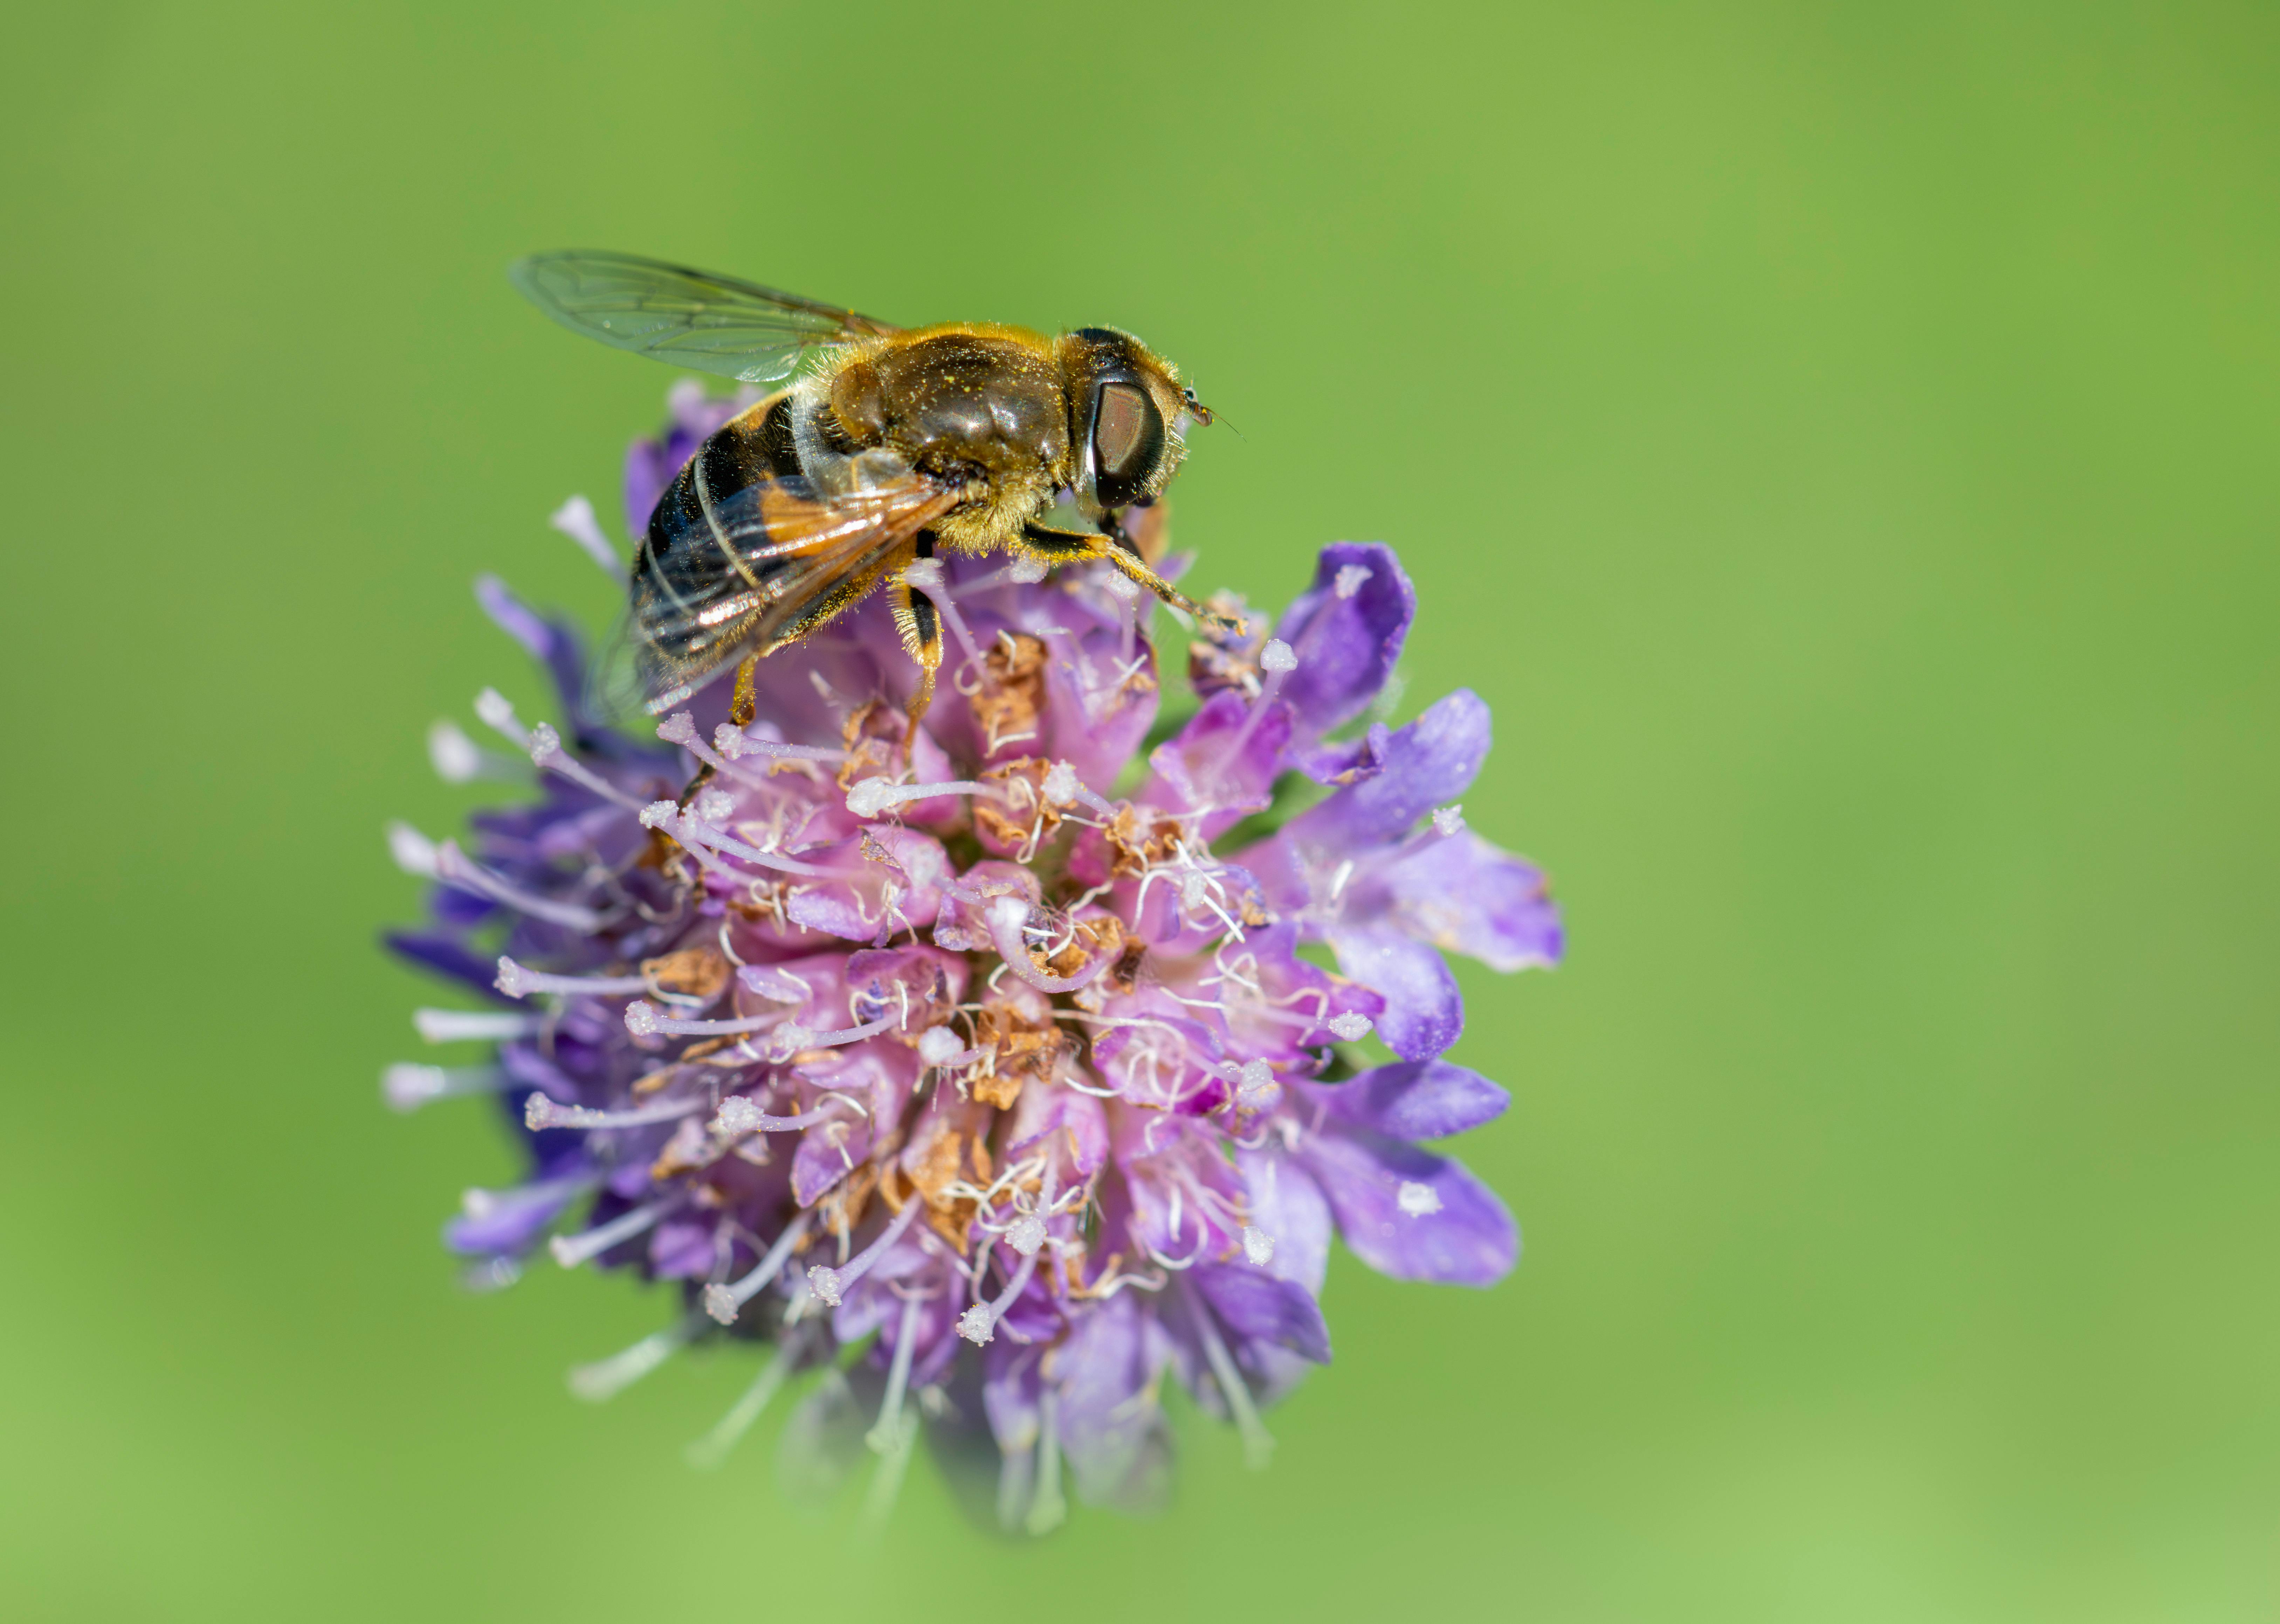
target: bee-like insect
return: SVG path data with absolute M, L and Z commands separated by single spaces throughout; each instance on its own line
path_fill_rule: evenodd
M 908 329 L 754 284 L 628 256 L 574 251 L 530 256 L 512 267 L 514 285 L 556 321 L 610 345 L 751 383 L 798 378 L 743 412 L 705 442 L 662 495 L 638 549 L 630 580 L 629 629 L 651 714 L 679 704 L 735 660 L 753 660 L 810 635 L 887 582 L 900 635 L 922 673 L 912 714 L 925 711 L 943 655 L 935 605 L 902 573 L 935 552 L 1006 553 L 1049 566 L 1098 558 L 1206 624 L 1230 624 L 1157 575 L 1125 533 L 1122 514 L 1156 503 L 1183 456 L 1182 420 L 1213 420 L 1174 367 L 1128 333 L 1092 327 L 1053 337 L 1013 326 L 955 322 Z M 1041 524 L 1064 491 L 1097 535 Z

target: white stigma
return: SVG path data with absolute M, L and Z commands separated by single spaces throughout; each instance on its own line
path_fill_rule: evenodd
M 592 504 L 583 495 L 574 495 L 548 518 L 549 526 L 572 541 L 613 580 L 621 577 L 624 566 L 602 529 Z
M 1017 1219 L 1005 1233 L 1005 1240 L 1014 1251 L 1025 1257 L 1033 1256 L 1046 1241 L 1046 1227 L 1042 1217 L 1035 1213 L 1027 1213 Z
M 435 843 L 408 823 L 397 820 L 386 825 L 386 835 L 392 859 L 403 872 L 415 876 L 432 879 L 437 877 L 439 849 Z
M 636 1037 L 652 1035 L 657 1032 L 659 1017 L 657 1010 L 644 999 L 635 999 L 629 1002 L 625 1012 L 624 1020 L 629 1034 Z
M 524 968 L 509 957 L 502 955 L 497 961 L 497 972 L 494 984 L 497 989 L 508 997 L 520 999 L 529 989 L 526 986 Z
M 1259 657 L 1259 669 L 1268 673 L 1288 673 L 1297 668 L 1298 662 L 1295 652 L 1289 644 L 1279 639 L 1271 639 L 1267 642 Z
M 481 750 L 455 722 L 440 719 L 429 727 L 427 741 L 431 766 L 441 779 L 449 783 L 458 784 L 472 781 L 481 775 L 484 765 Z
M 987 1304 L 975 1304 L 968 1308 L 960 1318 L 958 1328 L 960 1335 L 978 1345 L 985 1345 L 993 1338 L 996 1319 Z
M 1367 1035 L 1373 1028 L 1373 1022 L 1368 1016 L 1357 1012 L 1345 1012 L 1332 1018 L 1327 1024 L 1333 1035 L 1341 1041 L 1355 1042 Z
M 1397 1203 L 1401 1212 L 1410 1216 L 1418 1217 L 1440 1212 L 1443 1204 L 1437 1192 L 1431 1185 L 1412 1181 L 1405 1181 L 1400 1183 L 1397 1197 Z
M 808 1269 L 808 1279 L 811 1289 L 814 1295 L 828 1305 L 836 1308 L 841 1305 L 844 1283 L 839 1271 L 829 1266 L 818 1265 Z
M 1263 1268 L 1271 1263 L 1275 1245 L 1275 1238 L 1254 1226 L 1247 1226 L 1242 1230 L 1241 1238 L 1247 1260 L 1253 1266 Z
M 1339 599 L 1351 599 L 1373 575 L 1374 572 L 1368 566 L 1359 565 L 1346 565 L 1338 570 L 1334 581 L 1334 593 Z
M 1048 803 L 1057 806 L 1073 804 L 1076 800 L 1080 785 L 1074 765 L 1067 760 L 1057 760 L 1044 774 L 1041 786 L 1042 793 Z
M 1431 826 L 1437 835 L 1445 837 L 1456 835 L 1467 827 L 1460 804 L 1453 804 L 1436 811 L 1431 815 Z

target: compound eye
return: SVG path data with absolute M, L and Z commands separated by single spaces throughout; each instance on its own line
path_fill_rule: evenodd
M 1099 471 L 1113 476 L 1129 476 L 1142 471 L 1144 443 L 1152 438 L 1157 415 L 1153 404 L 1141 390 L 1127 384 L 1112 382 L 1102 385 L 1096 419 L 1094 443 L 1096 465 Z

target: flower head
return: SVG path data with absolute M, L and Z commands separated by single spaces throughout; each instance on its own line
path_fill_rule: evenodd
M 1197 643 L 1188 670 L 1202 704 L 1174 728 L 1159 727 L 1159 673 L 1136 592 L 1118 574 L 944 558 L 916 566 L 951 634 L 944 693 L 914 731 L 906 707 L 918 677 L 879 599 L 757 666 L 755 720 L 739 727 L 712 694 L 631 740 L 588 712 L 577 637 L 486 580 L 483 606 L 556 680 L 558 719 L 528 721 L 488 692 L 477 714 L 536 768 L 537 798 L 476 817 L 466 844 L 391 829 L 397 861 L 434 881 L 429 926 L 390 938 L 399 951 L 487 998 L 485 1012 L 421 1011 L 424 1035 L 493 1043 L 487 1065 L 391 1067 L 386 1090 L 400 1108 L 463 1092 L 499 1096 L 528 1151 L 524 1183 L 470 1193 L 444 1237 L 485 1281 L 506 1281 L 542 1250 L 564 1267 L 626 1268 L 678 1288 L 678 1318 L 620 1355 L 572 1373 L 577 1391 L 606 1397 L 699 1336 L 773 1343 L 753 1389 L 700 1449 L 716 1459 L 790 1377 L 818 1370 L 784 1442 L 818 1470 L 851 1437 L 878 1451 L 883 1497 L 922 1433 L 987 1494 L 1005 1525 L 1043 1532 L 1063 1515 L 1066 1482 L 1086 1501 L 1144 1507 L 1167 1485 L 1169 1438 L 1156 1396 L 1167 1372 L 1266 1459 L 1265 1408 L 1331 1351 L 1319 1302 L 1333 1232 L 1369 1266 L 1401 1278 L 1485 1286 L 1512 1268 L 1520 1240 L 1503 1204 L 1453 1159 L 1419 1147 L 1498 1115 L 1504 1089 L 1442 1057 L 1463 1025 L 1447 951 L 1509 970 L 1557 962 L 1560 924 L 1537 872 L 1471 831 L 1457 804 L 1489 748 L 1487 706 L 1461 690 L 1392 730 L 1379 718 L 1415 602 L 1390 548 L 1338 543 L 1279 621 Z M 626 507 L 635 520 L 727 404 L 683 393 L 671 435 L 629 457 Z M 512 760 L 442 727 L 435 753 L 449 776 L 514 776 Z M 574 504 L 583 544 L 606 549 L 583 504 Z M 1396 1058 L 1372 1066 L 1362 1045 L 1375 1033 Z M 1317 798 L 1275 827 L 1296 789 Z

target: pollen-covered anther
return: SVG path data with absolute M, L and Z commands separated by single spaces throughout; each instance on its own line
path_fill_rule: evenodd
M 1370 1017 L 1357 1012 L 1349 1012 L 1332 1017 L 1327 1024 L 1329 1029 L 1335 1037 L 1343 1042 L 1356 1042 L 1367 1035 L 1374 1028 Z
M 1046 1227 L 1042 1216 L 1034 1212 L 1022 1214 L 1007 1228 L 1004 1237 L 1007 1244 L 1024 1257 L 1034 1255 L 1045 1242 L 1047 1235 Z
M 1245 1226 L 1240 1234 L 1246 1260 L 1255 1266 L 1264 1268 L 1271 1263 L 1275 1247 L 1275 1238 L 1255 1226 Z
M 1270 674 L 1283 673 L 1295 670 L 1298 664 L 1298 657 L 1289 643 L 1278 639 L 1268 639 L 1258 658 L 1260 670 Z
M 1415 1181 L 1402 1181 L 1397 1193 L 1397 1205 L 1402 1212 L 1413 1217 L 1435 1214 L 1442 1211 L 1443 1204 L 1437 1190 L 1431 1185 Z
M 1452 804 L 1436 810 L 1431 815 L 1431 827 L 1437 835 L 1445 837 L 1460 833 L 1467 827 L 1460 804 Z
M 435 1099 L 465 1095 L 496 1092 L 508 1086 L 510 1080 L 502 1068 L 493 1066 L 448 1067 L 416 1063 L 400 1063 L 389 1066 L 382 1074 L 382 1094 L 391 1109 L 407 1112 Z
M 1243 1064 L 1239 1069 L 1235 1100 L 1239 1110 L 1254 1112 L 1268 1109 L 1280 1098 L 1281 1088 L 1268 1062 L 1255 1058 Z

